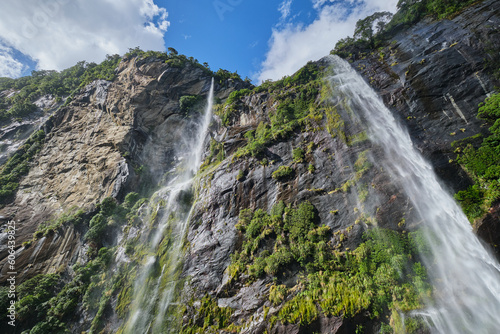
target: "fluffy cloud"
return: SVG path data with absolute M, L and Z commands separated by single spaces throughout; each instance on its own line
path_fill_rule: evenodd
M 310 25 L 296 24 L 288 24 L 283 27 L 279 25 L 273 29 L 272 36 L 269 42 L 269 50 L 264 61 L 261 65 L 261 70 L 256 77 L 259 82 L 269 79 L 276 80 L 293 73 L 303 66 L 308 60 L 316 60 L 328 54 L 338 40 L 348 36 L 352 36 L 356 22 L 360 19 L 379 11 L 395 11 L 398 0 L 349 0 L 345 1 L 327 0 L 312 0 L 313 6 L 318 12 L 317 17 Z
M 0 39 L 6 44 L 29 56 L 38 62 L 38 68 L 59 70 L 72 66 L 78 61 L 83 60 L 101 62 L 107 54 L 123 54 L 131 47 L 139 46 L 144 49 L 161 50 L 165 49 L 163 37 L 170 24 L 167 19 L 168 14 L 165 8 L 158 7 L 152 0 L 28 0 L 21 1 L 12 0 L 6 0 L 0 12 Z
M 15 78 L 20 76 L 24 68 L 23 64 L 15 59 L 12 53 L 12 49 L 0 44 L 0 77 L 10 77 Z

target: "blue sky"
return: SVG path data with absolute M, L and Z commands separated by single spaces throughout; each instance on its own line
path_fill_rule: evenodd
M 230 5 L 230 1 L 197 1 L 193 0 L 183 1 L 168 0 L 164 1 L 165 7 L 169 8 L 169 19 L 171 23 L 171 27 L 166 36 L 167 43 L 171 44 L 180 52 L 195 57 L 201 62 L 207 61 L 213 69 L 223 68 L 240 73 L 244 77 L 252 77 L 258 72 L 268 50 L 268 42 L 271 36 L 273 27 L 279 24 L 282 16 L 277 2 L 248 0 L 235 1 L 236 5 Z M 315 11 L 309 1 L 293 2 L 291 8 L 297 16 L 291 21 L 311 23 L 315 15 Z
M 4 0 L 0 14 L 0 76 L 16 77 L 29 74 L 33 69 L 50 69 L 63 70 L 81 60 L 101 62 L 107 54 L 123 54 L 130 48 L 138 46 L 145 50 L 165 51 L 167 47 L 173 47 L 182 53 L 208 63 L 213 70 L 222 68 L 238 72 L 243 78 L 248 77 L 256 83 L 268 79 L 276 80 L 297 70 L 309 60 L 316 60 L 327 54 L 334 46 L 337 40 L 352 34 L 357 20 L 378 11 L 385 10 L 394 11 L 398 0 L 282 0 L 274 1 L 252 0 Z

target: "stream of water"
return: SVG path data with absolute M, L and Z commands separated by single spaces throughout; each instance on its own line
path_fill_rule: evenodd
M 348 98 L 351 108 L 365 120 L 369 136 L 373 142 L 383 148 L 385 157 L 379 163 L 404 190 L 423 221 L 424 230 L 433 255 L 424 260 L 435 290 L 435 295 L 421 314 L 426 320 L 434 333 L 451 334 L 463 333 L 488 334 L 500 333 L 500 265 L 474 234 L 470 223 L 453 198 L 441 185 L 431 166 L 415 148 L 407 131 L 401 127 L 376 93 L 346 61 L 336 56 L 330 56 L 334 74 L 330 77 L 330 81 L 335 90 Z
M 123 333 L 129 334 L 164 333 L 168 331 L 168 319 L 167 310 L 175 299 L 177 284 L 182 263 L 184 241 L 192 208 L 192 192 L 193 180 L 200 166 L 206 137 L 211 120 L 214 96 L 214 80 L 212 80 L 202 121 L 197 127 L 194 136 L 186 135 L 186 148 L 176 175 L 167 185 L 155 193 L 152 197 L 152 212 L 158 213 L 157 224 L 152 235 L 146 235 L 149 242 L 146 261 L 143 267 L 139 269 L 137 277 L 135 281 L 129 321 L 125 325 Z M 156 220 L 150 216 L 156 215 L 151 213 L 146 220 Z M 160 268 L 160 263 L 164 263 Z

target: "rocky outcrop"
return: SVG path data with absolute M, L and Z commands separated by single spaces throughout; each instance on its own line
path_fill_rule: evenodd
M 490 209 L 487 215 L 481 219 L 475 222 L 474 226 L 474 230 L 476 234 L 482 238 L 487 244 L 489 244 L 493 252 L 496 254 L 497 258 L 500 258 L 500 210 L 500 203 L 495 203 Z
M 395 35 L 387 46 L 376 51 L 363 51 L 350 59 L 351 63 L 380 94 L 385 103 L 408 129 L 414 143 L 425 157 L 431 162 L 437 174 L 452 192 L 463 190 L 472 184 L 472 180 L 455 161 L 456 153 L 452 144 L 479 134 L 487 135 L 488 124 L 476 117 L 478 105 L 494 92 L 499 83 L 498 78 L 493 76 L 498 67 L 498 55 L 500 48 L 500 2 L 489 0 L 468 8 L 451 20 L 433 21 L 427 18 L 410 28 Z M 476 231 L 498 254 L 498 221 L 491 214 L 477 222 Z M 473 145 L 479 145 L 480 141 L 472 140 Z M 494 207 L 490 212 L 497 212 Z
M 18 148 L 21 147 L 29 136 L 43 125 L 54 111 L 62 104 L 51 95 L 44 95 L 35 101 L 34 104 L 39 108 L 36 112 L 22 119 L 17 119 L 0 129 L 0 165 L 3 165 Z M 0 93 L 0 96 L 9 97 L 14 96 L 17 92 L 13 90 L 8 90 Z
M 324 120 L 296 131 L 286 139 L 276 141 L 267 147 L 260 157 L 236 158 L 233 154 L 248 141 L 243 137 L 246 132 L 256 129 L 261 122 L 269 122 L 269 116 L 275 113 L 278 105 L 274 96 L 283 93 L 277 91 L 270 93 L 255 93 L 245 97 L 233 115 L 230 126 L 220 126 L 213 138 L 224 146 L 227 158 L 217 165 L 207 169 L 201 176 L 198 187 L 198 200 L 193 210 L 187 241 L 190 246 L 184 260 L 184 276 L 189 277 L 188 298 L 202 298 L 206 293 L 217 298 L 219 307 L 231 307 L 234 311 L 232 322 L 247 325 L 241 333 L 262 333 L 269 329 L 264 314 L 268 312 L 268 317 L 277 315 L 282 305 L 275 307 L 269 300 L 268 286 L 273 283 L 284 284 L 291 289 L 297 284 L 303 269 L 292 265 L 276 278 L 267 277 L 247 285 L 232 281 L 227 270 L 231 261 L 231 255 L 240 250 L 243 236 L 236 228 L 241 209 L 261 209 L 267 212 L 280 201 L 293 205 L 308 201 L 317 209 L 318 225 L 326 225 L 331 229 L 332 237 L 329 242 L 340 250 L 355 249 L 361 241 L 363 233 L 372 222 L 363 219 L 374 216 L 380 227 L 403 230 L 414 224 L 412 209 L 407 199 L 391 181 L 389 175 L 372 167 L 369 161 L 375 161 L 380 153 L 367 139 L 355 140 L 356 136 L 362 133 L 363 126 L 350 117 L 348 109 L 340 105 L 340 101 L 331 101 L 338 106 L 336 110 L 345 120 L 345 133 L 336 137 L 328 132 Z M 280 324 L 273 329 L 277 333 L 305 333 L 313 330 L 325 333 L 347 333 L 354 329 L 339 318 L 322 318 L 313 324 L 306 326 Z M 272 176 L 281 166 L 290 166 L 294 173 L 288 178 L 283 180 Z M 304 149 L 305 157 L 301 162 L 294 160 L 293 151 L 298 148 Z M 328 60 L 321 60 L 317 65 L 328 69 Z

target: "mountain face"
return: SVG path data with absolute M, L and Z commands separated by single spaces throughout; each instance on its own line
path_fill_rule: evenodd
M 363 117 L 335 79 L 335 62 L 331 56 L 309 63 L 291 77 L 254 87 L 238 78 L 216 75 L 193 62 L 144 54 L 124 57 L 117 66 L 114 80 L 94 80 L 63 103 L 50 96 L 39 100 L 41 111 L 2 129 L 1 140 L 11 140 L 13 131 L 22 132 L 6 157 L 16 149 L 30 160 L 14 196 L 6 199 L 0 213 L 3 220 L 0 251 L 0 282 L 8 287 L 9 272 L 8 221 L 16 221 L 17 325 L 15 330 L 2 322 L 2 330 L 18 333 L 78 332 L 129 333 L 163 332 L 186 333 L 429 333 L 429 323 L 415 314 L 434 293 L 425 268 L 420 214 L 391 172 L 378 163 L 384 156 L 384 148 L 374 141 Z M 438 20 L 427 18 L 400 31 L 376 49 L 356 46 L 341 53 L 351 66 L 374 88 L 398 121 L 407 128 L 413 144 L 430 163 L 450 194 L 462 191 L 475 184 L 474 174 L 460 163 L 458 148 L 465 142 L 477 148 L 488 134 L 488 122 L 477 117 L 478 105 L 495 92 L 494 65 L 500 49 L 500 4 L 492 0 L 471 6 L 452 19 Z M 500 240 L 496 201 L 489 211 L 473 222 L 476 233 L 494 249 Z M 202 138 L 201 166 L 191 166 L 190 158 L 213 84 L 214 114 L 206 138 Z M 8 305 L 7 290 L 2 290 L 0 303 Z M 0 92 L 4 97 L 17 91 Z

